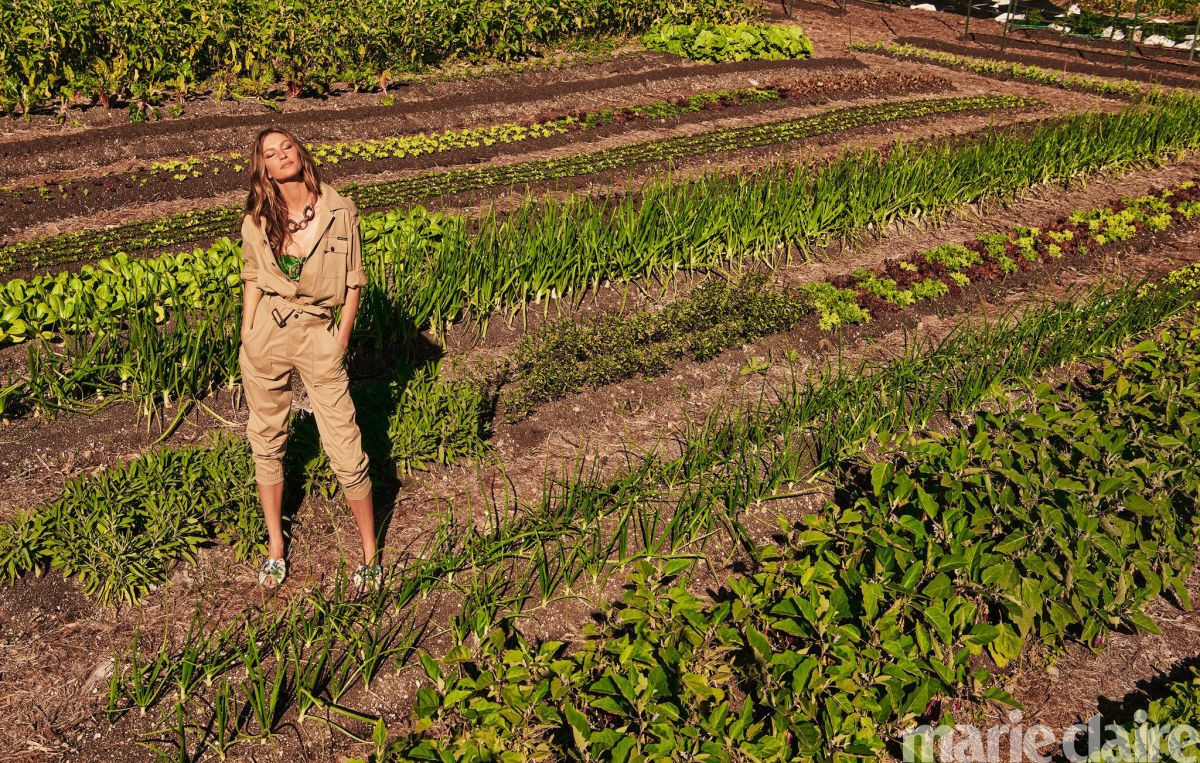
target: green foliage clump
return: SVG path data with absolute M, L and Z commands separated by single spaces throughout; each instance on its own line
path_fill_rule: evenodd
M 400 364 L 396 378 L 375 382 L 352 390 L 375 481 L 380 484 L 395 480 L 396 475 L 426 470 L 431 465 L 447 465 L 460 460 L 480 458 L 486 452 L 492 412 L 491 394 L 478 382 L 465 380 L 446 380 L 441 377 L 441 362 L 416 367 Z M 294 463 L 293 471 L 302 474 L 305 492 L 333 497 L 339 487 L 327 455 L 320 445 L 314 419 L 306 415 L 294 428 L 289 451 L 307 454 L 302 462 Z
M 1038 243 L 1038 238 L 1041 232 L 1037 227 L 1019 227 L 1012 232 L 1011 238 L 1019 254 L 1027 261 L 1031 263 L 1037 262 L 1040 258 L 1037 247 Z
M 860 324 L 869 321 L 868 311 L 859 304 L 856 291 L 849 289 L 841 289 L 827 283 L 811 283 L 800 286 L 798 290 L 812 305 L 818 315 L 820 329 L 826 331 L 832 330 L 838 326 Z
M 927 250 L 924 254 L 925 260 L 930 263 L 942 265 L 951 270 L 964 270 L 982 262 L 982 258 L 979 253 L 958 244 L 942 244 Z
M 1089 763 L 1120 763 L 1133 760 L 1163 760 L 1182 761 L 1195 760 L 1200 746 L 1194 734 L 1182 733 L 1184 727 L 1195 729 L 1200 722 L 1200 670 L 1192 666 L 1190 677 L 1167 684 L 1165 695 L 1135 712 L 1132 723 L 1106 726 L 1101 748 L 1088 757 Z
M 778 60 L 807 58 L 813 54 L 813 46 L 809 37 L 798 27 L 786 25 L 724 25 L 701 22 L 687 24 L 658 24 L 645 33 L 642 40 L 648 49 L 670 53 L 698 61 L 723 62 L 753 59 Z
M 259 539 L 266 535 L 254 488 L 252 460 L 243 443 L 233 438 L 221 438 L 215 446 L 157 451 L 93 477 L 82 477 L 68 483 L 60 499 L 3 525 L 0 535 L 0 556 L 6 581 L 47 566 L 78 579 L 84 591 L 105 603 L 135 603 L 165 577 L 166 570 L 178 559 L 192 560 L 197 548 L 216 536 L 232 544 L 239 559 L 266 545 Z
M 888 278 L 881 278 L 865 270 L 858 270 L 853 274 L 856 280 L 857 287 L 871 296 L 901 307 L 908 307 L 916 301 L 915 297 L 911 291 L 899 289 L 894 279 Z
M 917 282 L 912 286 L 911 291 L 916 300 L 921 301 L 939 298 L 949 293 L 949 286 L 944 282 L 934 278 L 928 278 Z

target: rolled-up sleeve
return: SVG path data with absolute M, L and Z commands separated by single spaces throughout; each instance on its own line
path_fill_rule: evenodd
M 350 244 L 347 262 L 346 288 L 361 288 L 367 285 L 367 280 L 363 263 L 363 259 L 359 216 L 356 206 L 347 199 L 349 219 L 348 218 Z
M 243 219 L 241 230 L 242 252 L 242 263 L 241 280 L 248 285 L 257 285 L 259 270 L 255 248 L 258 237 L 257 227 L 250 216 L 246 215 Z

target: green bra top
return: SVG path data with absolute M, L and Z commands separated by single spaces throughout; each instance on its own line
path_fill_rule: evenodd
M 283 255 L 277 258 L 278 265 L 286 277 L 292 281 L 299 282 L 305 262 L 305 258 L 300 258 L 289 255 Z

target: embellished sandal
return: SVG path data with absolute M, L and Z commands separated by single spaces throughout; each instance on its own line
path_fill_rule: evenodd
M 364 564 L 360 564 L 353 575 L 352 580 L 354 586 L 361 590 L 380 590 L 383 580 L 383 570 L 381 565 L 377 564 L 368 565 Z
M 287 573 L 287 565 L 285 560 L 281 559 L 268 559 L 263 562 L 260 568 L 258 575 L 258 581 L 260 585 L 264 585 L 270 587 L 276 587 L 282 584 L 286 577 Z

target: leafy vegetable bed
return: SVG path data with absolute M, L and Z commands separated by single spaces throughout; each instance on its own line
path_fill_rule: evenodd
M 689 24 L 659 24 L 647 31 L 642 40 L 648 49 L 671 53 L 698 61 L 719 62 L 754 59 L 777 60 L 807 58 L 814 52 L 811 40 L 799 27 L 784 25 L 725 25 L 700 22 Z
M 755 549 L 752 573 L 732 578 L 710 599 L 701 599 L 673 580 L 688 564 L 639 568 L 622 603 L 610 610 L 574 653 L 559 642 L 531 643 L 511 629 L 496 630 L 475 651 L 453 649 L 441 663 L 423 662 L 433 686 L 418 692 L 414 731 L 391 750 L 403 759 L 439 760 L 444 755 L 482 757 L 503 752 L 563 759 L 597 755 L 622 760 L 678 755 L 722 761 L 749 754 L 761 759 L 826 760 L 833 756 L 875 756 L 944 698 L 1013 703 L 992 675 L 1034 642 L 1055 649 L 1073 641 L 1093 646 L 1112 628 L 1158 631 L 1142 607 L 1161 593 L 1191 607 L 1184 581 L 1192 569 L 1200 521 L 1196 508 L 1200 490 L 1200 329 L 1192 319 L 1094 365 L 1086 381 L 1057 390 L 1041 385 L 1026 399 L 997 412 L 981 411 L 960 435 L 916 437 L 860 467 L 863 478 L 836 501 L 788 530 L 786 543 Z M 754 458 L 771 469 L 769 452 Z

